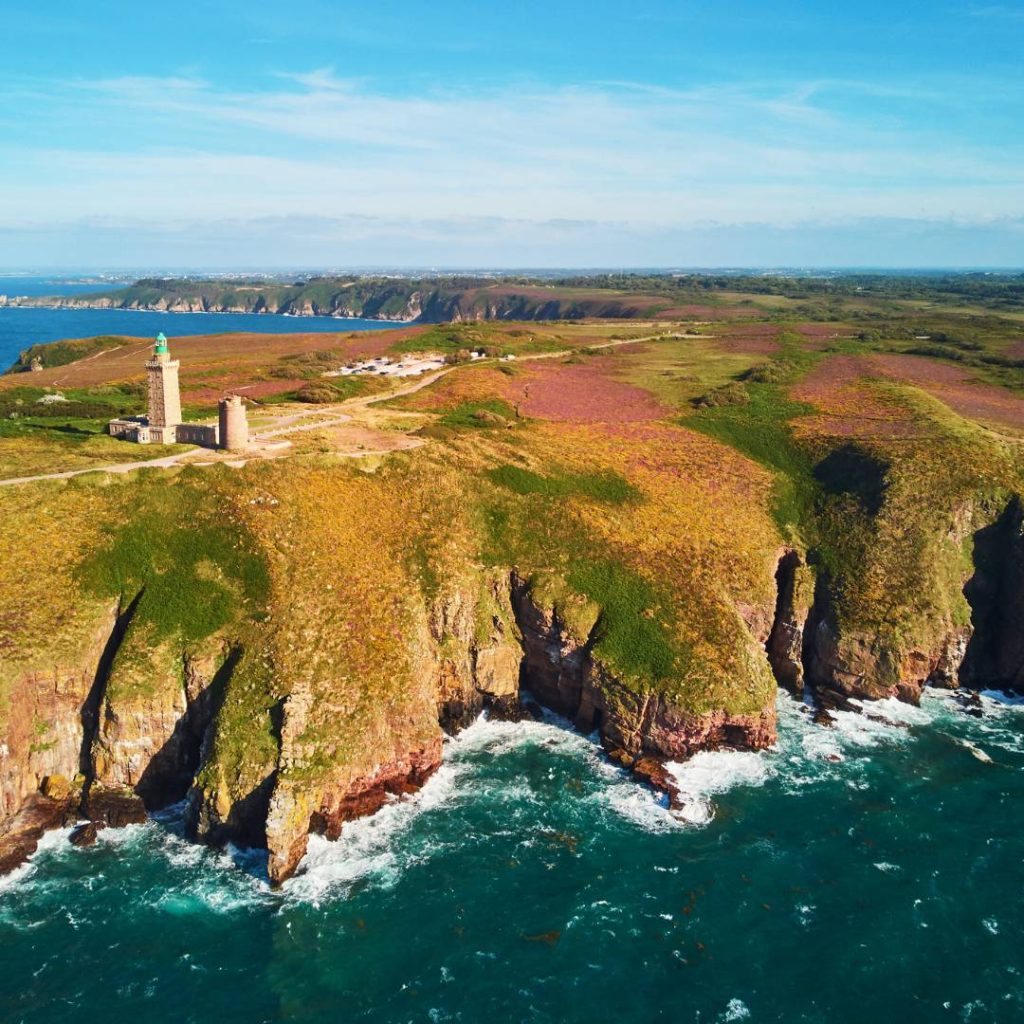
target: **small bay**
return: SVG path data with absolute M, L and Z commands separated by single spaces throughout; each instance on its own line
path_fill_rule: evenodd
M 151 338 L 161 331 L 169 337 L 241 332 L 272 334 L 299 333 L 341 333 L 392 328 L 397 324 L 388 321 L 325 317 L 238 313 L 177 313 L 112 309 L 71 309 L 0 306 L 0 372 L 9 368 L 18 358 L 20 352 L 33 345 L 67 339 L 111 335 Z M 105 290 L 94 282 L 76 283 L 54 278 L 0 277 L 0 294 L 41 296 L 91 293 Z

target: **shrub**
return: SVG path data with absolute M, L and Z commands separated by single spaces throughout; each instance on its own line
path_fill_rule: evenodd
M 778 360 L 754 366 L 741 375 L 741 380 L 757 383 L 769 383 L 774 384 L 783 382 L 790 376 L 795 368 L 793 363 L 785 360 Z
M 313 404 L 329 404 L 339 401 L 341 397 L 340 393 L 332 385 L 320 380 L 305 384 L 297 391 L 295 396 L 298 401 Z
M 693 404 L 699 408 L 716 408 L 720 407 L 745 405 L 750 402 L 750 395 L 743 383 L 739 381 L 733 381 L 707 392 L 694 400 Z

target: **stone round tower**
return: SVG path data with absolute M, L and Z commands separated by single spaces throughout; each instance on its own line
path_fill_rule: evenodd
M 241 450 L 247 448 L 249 439 L 246 409 L 239 395 L 231 395 L 221 400 L 219 404 L 219 447 L 226 450 Z

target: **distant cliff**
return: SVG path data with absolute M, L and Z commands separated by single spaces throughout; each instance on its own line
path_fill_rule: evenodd
M 66 308 L 132 309 L 177 312 L 222 312 L 363 318 L 403 322 L 439 323 L 452 321 L 505 319 L 528 320 L 643 317 L 653 315 L 672 306 L 673 296 L 593 286 L 589 287 L 471 278 L 424 279 L 343 277 L 310 279 L 289 284 L 260 281 L 231 281 L 167 279 L 144 279 L 116 291 L 70 296 L 8 298 L 8 305 Z

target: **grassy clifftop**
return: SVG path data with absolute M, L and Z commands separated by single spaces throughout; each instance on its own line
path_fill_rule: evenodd
M 260 424 L 309 423 L 287 451 L 254 456 L 244 466 L 211 465 L 0 488 L 6 545 L 0 571 L 0 653 L 8 708 L 51 686 L 39 669 L 96 649 L 95 630 L 119 610 L 117 644 L 98 680 L 104 706 L 103 767 L 118 757 L 118 722 L 174 724 L 174 708 L 186 708 L 189 741 L 165 737 L 198 802 L 201 832 L 253 836 L 253 822 L 274 821 L 273 845 L 286 871 L 309 821 L 328 827 L 373 804 L 367 795 L 383 772 L 399 787 L 436 756 L 442 715 L 516 692 L 519 669 L 630 753 L 682 751 L 723 742 L 770 743 L 774 680 L 765 647 L 784 629 L 792 672 L 805 671 L 820 693 L 913 698 L 927 679 L 954 681 L 973 627 L 984 618 L 976 588 L 964 587 L 978 569 L 977 547 L 1022 490 L 1024 399 L 1018 396 L 1017 321 L 949 312 L 928 311 L 872 334 L 849 322 L 758 321 L 694 326 L 469 324 L 383 333 L 382 351 L 487 349 L 489 358 L 457 364 L 431 385 L 367 405 L 368 393 L 307 420 L 301 406 L 253 411 Z M 197 341 L 187 389 L 228 371 L 261 387 L 276 371 L 322 373 L 318 352 L 352 356 L 366 340 L 272 341 L 254 357 L 229 337 Z M 127 347 L 60 369 L 80 386 L 64 396 L 83 404 L 131 400 L 133 381 L 116 378 L 134 349 Z M 61 453 L 59 425 L 18 416 L 8 440 Z M 1008 526 L 989 545 L 993 565 L 1015 542 Z M 0 397 L 26 403 L 29 394 L 10 378 Z M 940 352 L 918 352 L 925 333 Z M 971 351 L 971 364 L 944 354 Z

